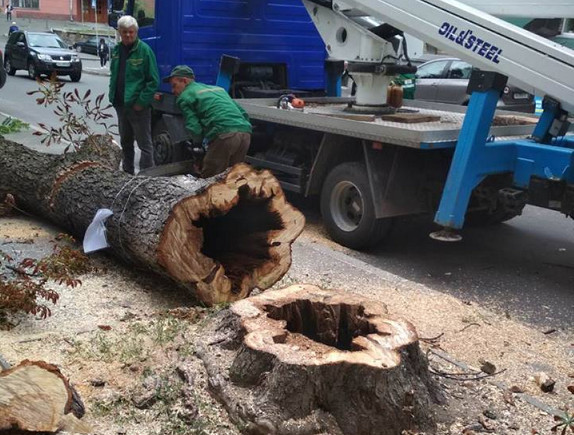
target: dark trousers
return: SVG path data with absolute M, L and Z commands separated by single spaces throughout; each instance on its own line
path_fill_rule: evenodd
M 10 11 L 6 13 L 7 21 L 11 21 L 12 19 L 12 11 L 11 13 Z
M 107 54 L 101 54 L 99 55 L 100 59 L 100 63 L 101 67 L 104 67 L 106 65 L 107 61 Z
M 204 158 L 202 171 L 201 172 L 201 177 L 205 178 L 213 176 L 224 171 L 229 167 L 244 160 L 249 148 L 251 137 L 250 133 L 234 132 L 220 135 L 209 143 L 207 152 Z
M 123 153 L 122 169 L 131 174 L 135 174 L 134 163 L 134 138 L 141 152 L 139 166 L 140 170 L 154 166 L 153 150 L 153 146 L 151 134 L 151 108 L 146 108 L 140 111 L 136 111 L 129 107 L 115 107 L 117 114 L 121 145 Z

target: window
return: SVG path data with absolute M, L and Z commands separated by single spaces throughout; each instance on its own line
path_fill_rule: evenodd
M 458 79 L 470 79 L 471 74 L 472 70 L 472 66 L 466 62 L 460 61 L 453 61 L 448 71 L 447 78 Z
M 566 33 L 574 33 L 574 19 L 565 19 L 564 24 L 564 28 L 563 32 Z
M 11 3 L 15 8 L 39 9 L 39 0 L 12 0 Z
M 442 78 L 444 70 L 448 62 L 449 61 L 438 61 L 425 64 L 418 68 L 418 73 L 417 71 L 416 77 L 421 79 L 430 78 Z
M 155 0 L 135 0 L 133 16 L 137 19 L 139 27 L 153 26 L 155 19 Z
M 37 34 L 29 33 L 28 36 L 28 42 L 30 47 L 58 48 L 67 48 L 66 44 L 59 38 L 54 34 Z

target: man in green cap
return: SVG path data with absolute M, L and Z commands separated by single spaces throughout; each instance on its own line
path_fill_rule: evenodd
M 134 175 L 134 138 L 141 152 L 139 166 L 140 170 L 154 166 L 153 147 L 151 132 L 151 104 L 159 83 L 159 74 L 154 53 L 149 46 L 138 38 L 138 24 L 134 17 L 126 15 L 118 19 L 118 29 L 121 39 L 121 43 L 116 45 L 111 54 L 111 72 L 109 93 L 111 102 L 117 112 L 121 146 L 123 151 L 122 168 L 126 172 Z
M 250 144 L 252 128 L 247 114 L 229 95 L 223 88 L 204 84 L 195 81 L 194 71 L 186 65 L 180 65 L 173 68 L 169 76 L 165 77 L 162 81 L 170 83 L 173 94 L 177 96 L 177 103 L 183 113 L 186 129 L 195 143 L 202 143 L 202 139 L 206 139 L 208 146 L 200 175 L 204 178 L 210 177 L 222 172 L 229 167 L 244 160 Z

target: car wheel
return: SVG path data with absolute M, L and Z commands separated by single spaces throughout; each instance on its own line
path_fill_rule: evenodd
M 28 64 L 28 75 L 30 79 L 36 80 L 39 76 L 35 65 L 33 61 L 30 61 Z
M 70 78 L 72 82 L 79 82 L 81 78 L 81 72 L 82 71 L 70 74 Z
M 2 66 L 0 66 L 0 88 L 1 88 L 5 85 L 7 76 L 5 68 Z
M 348 162 L 337 166 L 331 171 L 324 182 L 321 194 L 321 211 L 326 229 L 333 240 L 352 249 L 365 249 L 373 246 L 382 240 L 388 233 L 392 224 L 392 219 L 377 219 L 376 217 L 365 165 L 357 162 Z
M 15 75 L 16 71 L 16 68 L 13 67 L 9 58 L 10 57 L 6 57 L 5 59 L 4 66 L 7 73 L 12 76 Z

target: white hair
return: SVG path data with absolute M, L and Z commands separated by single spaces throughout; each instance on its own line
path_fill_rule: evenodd
M 123 29 L 128 29 L 134 27 L 138 31 L 139 27 L 137 20 L 133 17 L 129 15 L 125 15 L 120 18 L 117 22 L 118 29 L 125 28 Z

